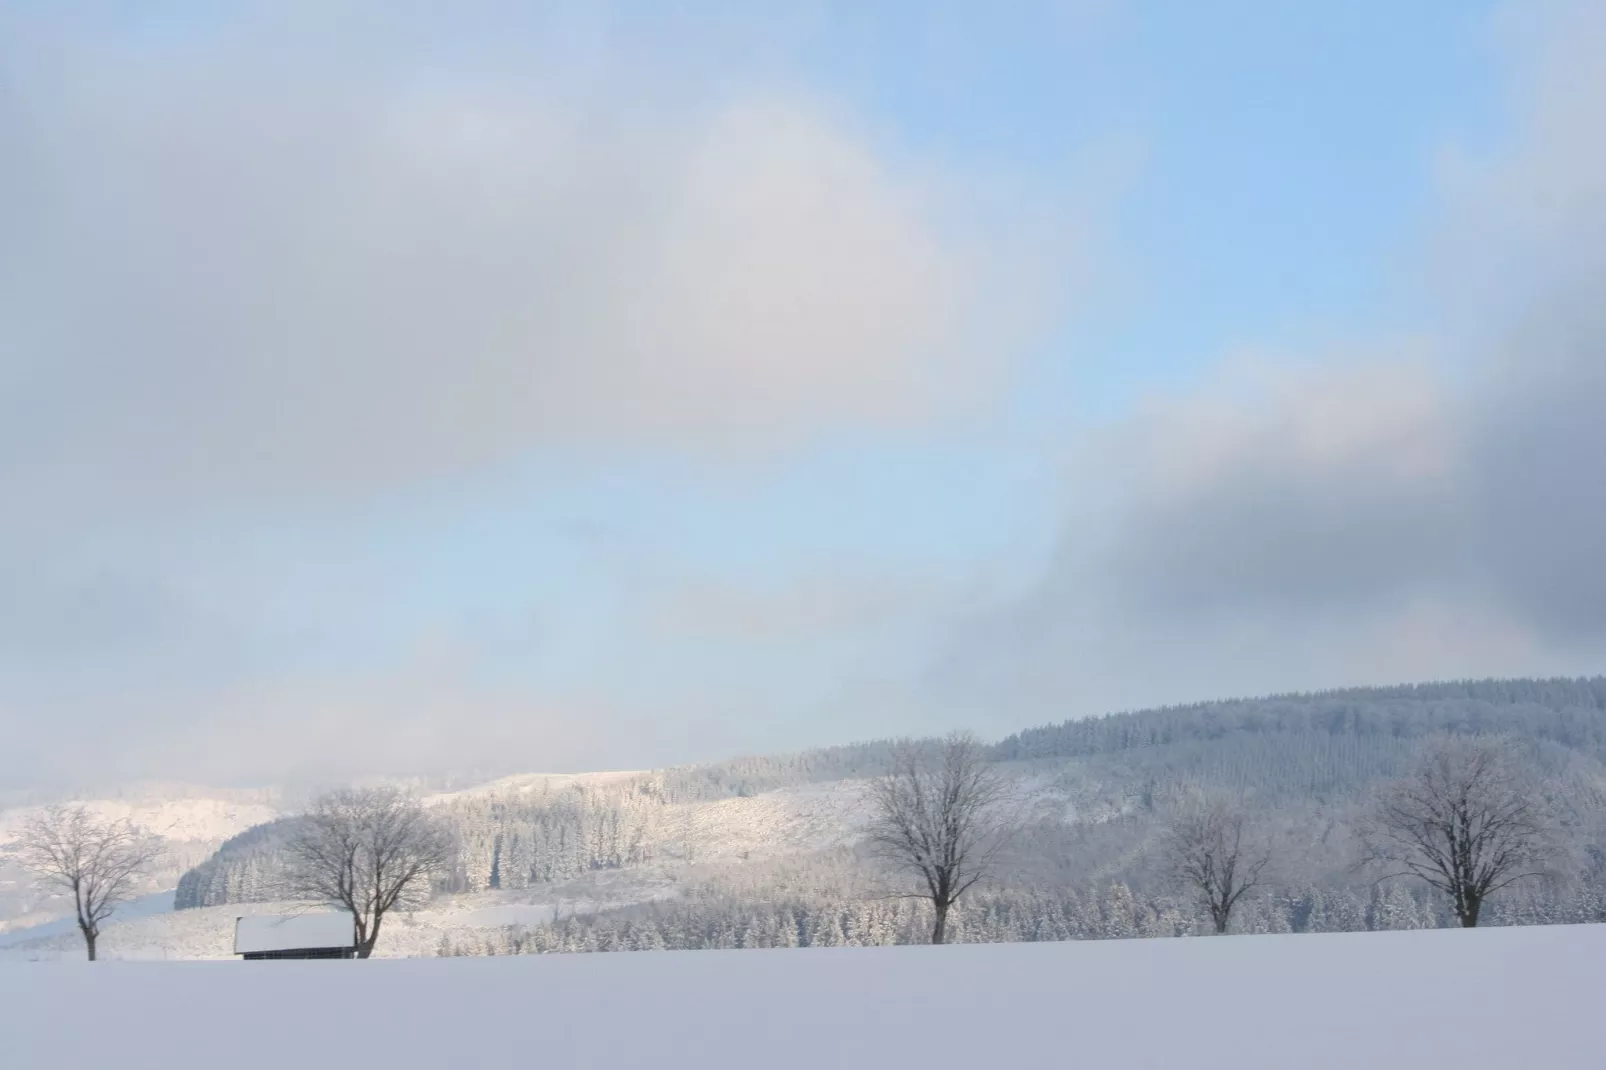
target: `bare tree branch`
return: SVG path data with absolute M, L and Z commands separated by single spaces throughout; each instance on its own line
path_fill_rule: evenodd
M 1383 788 L 1374 799 L 1371 813 L 1360 829 L 1364 852 L 1361 863 L 1383 870 L 1380 881 L 1404 876 L 1419 879 L 1448 896 L 1463 927 L 1474 927 L 1487 897 L 1517 881 L 1543 875 L 1551 846 L 1550 825 L 1528 779 L 1518 771 L 1511 743 L 1497 739 L 1448 739 L 1426 751 L 1411 774 Z
M 1272 857 L 1267 847 L 1246 841 L 1244 813 L 1236 802 L 1224 796 L 1197 798 L 1186 805 L 1165 831 L 1165 842 L 1173 878 L 1196 892 L 1210 915 L 1216 934 L 1228 932 L 1232 911 L 1245 894 L 1261 884 L 1262 876 Z
M 873 810 L 867 844 L 884 862 L 915 878 L 922 890 L 913 896 L 930 900 L 934 909 L 932 944 L 945 942 L 948 910 L 969 889 L 990 873 L 1018 826 L 1007 785 L 984 756 L 982 746 L 972 735 L 954 734 L 941 744 L 906 743 L 894 751 L 891 771 L 870 783 L 867 794 Z
M 294 894 L 340 906 L 353 914 L 358 936 L 357 956 L 366 959 L 373 952 L 384 916 L 393 909 L 405 909 L 429 899 L 431 875 L 445 867 L 451 856 L 451 839 L 446 830 L 413 799 L 393 788 L 334 791 L 316 800 L 287 847 L 292 863 L 290 886 Z
M 89 961 L 96 960 L 99 931 L 118 905 L 134 897 L 140 877 L 162 853 L 161 841 L 126 820 L 101 820 L 82 805 L 49 807 L 25 821 L 19 841 L 18 856 L 23 865 L 51 884 L 59 886 L 73 896 L 76 922 L 84 939 Z

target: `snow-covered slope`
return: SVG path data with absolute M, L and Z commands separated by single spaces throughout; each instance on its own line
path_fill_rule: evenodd
M 644 775 L 645 771 L 605 771 L 582 773 L 531 773 L 510 775 L 454 791 L 434 792 L 423 797 L 425 805 L 437 805 L 465 798 L 489 796 L 513 797 L 580 786 L 597 787 L 628 780 Z
M 555 916 L 646 902 L 676 895 L 686 877 L 716 868 L 790 857 L 841 845 L 857 837 L 864 816 L 862 791 L 855 784 L 838 782 L 781 789 L 754 796 L 667 805 L 654 828 L 654 861 L 618 869 L 600 869 L 569 879 L 519 888 L 441 896 L 419 912 L 393 916 L 383 930 L 377 953 L 387 957 L 435 955 L 445 936 L 457 948 L 475 948 L 493 940 L 506 925 L 541 925 Z M 108 959 L 196 959 L 229 957 L 235 916 L 296 908 L 286 903 L 241 903 L 172 912 L 169 900 L 120 909 L 103 931 L 98 953 Z M 36 927 L 53 916 L 37 912 L 28 919 L 35 927 L 0 939 L 0 958 L 45 959 L 82 954 L 80 937 L 67 926 Z M 478 788 L 428 798 L 438 804 L 486 794 L 502 799 L 527 791 L 558 790 L 580 782 L 596 785 L 639 774 L 593 774 L 565 777 L 534 775 L 497 780 Z
M 125 819 L 163 839 L 165 852 L 140 889 L 148 895 L 170 894 L 180 875 L 212 854 L 224 840 L 244 830 L 280 816 L 275 792 L 214 789 L 182 784 L 135 785 L 114 797 L 74 800 L 104 819 Z M 37 805 L 0 810 L 0 935 L 47 925 L 71 913 L 67 901 L 38 885 L 34 877 L 16 865 L 6 848 L 15 842 L 25 821 L 43 808 Z
M 862 785 L 856 782 L 839 782 L 778 789 L 757 795 L 673 806 L 661 826 L 667 846 L 678 849 L 686 860 L 700 862 L 750 860 L 821 850 L 853 842 L 862 835 L 862 826 L 868 815 Z
M 1587 1070 L 1602 1066 L 1599 1003 L 1606 990 L 1606 926 L 859 949 L 654 953 L 361 962 L 0 964 L 0 1027 L 8 1064 L 42 1070 L 114 1065 L 127 1070 L 370 1066 L 401 1070 L 454 1066 L 660 1067 L 671 1070 L 750 1064 L 781 1070 L 1091 1066 L 1220 1070 Z M 79 1028 L 89 1007 L 94 1028 Z

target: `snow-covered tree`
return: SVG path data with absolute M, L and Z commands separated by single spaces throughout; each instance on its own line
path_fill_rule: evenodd
M 908 743 L 895 750 L 890 771 L 870 783 L 868 798 L 872 811 L 867 842 L 888 865 L 911 876 L 933 908 L 932 944 L 944 944 L 949 910 L 969 890 L 995 870 L 999 855 L 1015 830 L 1016 816 L 1010 805 L 1010 786 L 986 757 L 983 746 L 973 736 L 958 732 L 939 745 Z
M 1256 841 L 1252 830 L 1246 832 L 1247 820 L 1242 805 L 1228 796 L 1199 796 L 1189 800 L 1166 828 L 1164 840 L 1173 879 L 1196 895 L 1210 917 L 1215 934 L 1227 933 L 1233 912 L 1243 897 L 1260 885 L 1264 871 L 1272 859 L 1268 848 Z
M 1439 740 L 1425 752 L 1410 774 L 1379 790 L 1362 831 L 1366 862 L 1383 869 L 1383 879 L 1412 876 L 1447 896 L 1461 925 L 1475 927 L 1487 897 L 1519 881 L 1542 877 L 1551 848 L 1550 823 L 1539 801 L 1538 786 L 1518 768 L 1510 741 L 1476 738 Z
M 162 853 L 160 841 L 128 820 L 103 819 L 81 805 L 47 807 L 23 822 L 17 855 L 24 866 L 71 897 L 76 925 L 85 943 L 88 960 L 95 961 L 101 927 L 119 905 L 134 896 L 141 877 Z
M 451 855 L 451 838 L 445 829 L 412 798 L 392 787 L 335 791 L 318 798 L 304 817 L 288 847 L 295 866 L 291 875 L 291 889 L 302 897 L 324 901 L 351 912 L 356 922 L 358 958 L 371 956 L 384 919 L 391 910 L 418 904 L 430 895 L 430 877 L 445 866 Z

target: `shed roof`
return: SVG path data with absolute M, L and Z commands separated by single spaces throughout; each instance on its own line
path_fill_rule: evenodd
M 242 954 L 269 951 L 282 951 L 321 948 L 349 948 L 355 945 L 355 925 L 353 915 L 343 911 L 293 914 L 244 916 L 237 918 L 235 936 L 235 954 Z

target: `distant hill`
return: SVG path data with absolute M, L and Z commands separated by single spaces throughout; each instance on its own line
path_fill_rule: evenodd
M 1367 741 L 1381 754 L 1399 751 L 1390 741 L 1411 741 L 1439 733 L 1497 733 L 1560 746 L 1606 760 L 1606 677 L 1467 681 L 1353 689 L 1208 702 L 1063 722 L 1017 733 L 996 744 L 995 753 L 1002 760 L 1088 756 L 1195 742 L 1214 742 L 1247 735 L 1322 735 Z
M 1581 920 L 1606 907 L 1606 679 L 1486 680 L 1272 696 L 1123 713 L 1025 730 L 993 744 L 990 754 L 1010 776 L 1030 780 L 1040 799 L 1037 815 L 1011 857 L 1004 885 L 978 893 L 958 928 L 975 939 L 1150 934 L 1192 929 L 1193 911 L 1163 880 L 1156 842 L 1161 823 L 1180 796 L 1201 788 L 1239 792 L 1278 854 L 1275 888 L 1244 908 L 1242 925 L 1264 929 L 1412 927 L 1442 923 L 1442 909 L 1420 889 L 1378 889 L 1352 872 L 1351 824 L 1371 786 L 1402 771 L 1424 739 L 1446 734 L 1496 733 L 1511 738 L 1542 777 L 1566 823 L 1571 856 L 1563 874 L 1514 892 L 1492 910 L 1496 920 Z M 626 930 L 652 947 L 845 940 L 857 924 L 860 942 L 890 942 L 920 930 L 911 907 L 871 907 L 869 891 L 883 880 L 854 847 L 864 815 L 860 785 L 886 767 L 891 741 L 875 741 L 779 756 L 751 757 L 645 773 L 571 778 L 514 777 L 434 800 L 457 833 L 457 855 L 439 890 L 447 894 L 502 893 L 531 897 L 597 872 L 652 875 L 653 902 L 572 914 L 541 933 L 508 934 L 507 939 L 569 949 L 616 946 Z M 175 904 L 182 909 L 281 897 L 283 820 L 242 833 L 182 878 Z M 664 899 L 661 880 L 672 880 L 680 892 Z

